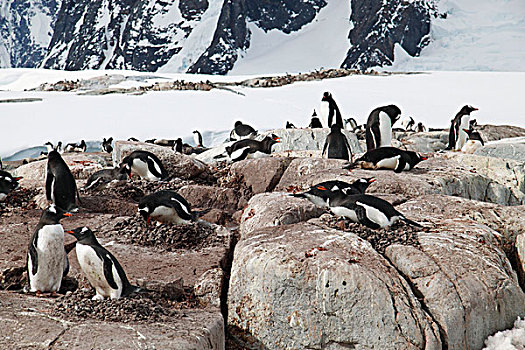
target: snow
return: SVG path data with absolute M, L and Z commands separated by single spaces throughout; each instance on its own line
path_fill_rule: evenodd
M 88 71 L 70 72 L 22 69 L 2 69 L 0 73 L 0 91 L 0 99 L 37 97 L 44 101 L 27 103 L 0 103 L 0 112 L 2 116 L 2 141 L 0 145 L 0 156 L 5 157 L 25 148 L 41 145 L 48 141 L 77 142 L 81 140 L 98 140 L 112 136 L 116 139 L 126 139 L 132 136 L 142 140 L 152 138 L 173 138 L 192 135 L 193 130 L 221 132 L 214 142 L 220 141 L 237 119 L 247 123 L 259 130 L 284 127 L 287 120 L 299 127 L 308 125 L 313 109 L 318 109 L 323 91 L 330 91 L 338 104 L 344 117 L 354 117 L 360 124 L 364 123 L 371 110 L 378 106 L 394 103 L 400 107 L 404 116 L 412 116 L 416 122 L 422 121 L 428 127 L 448 127 L 451 119 L 465 103 L 481 109 L 471 115 L 481 123 L 507 124 L 525 127 L 525 113 L 522 108 L 522 83 L 525 78 L 525 73 L 493 72 L 436 72 L 420 74 L 380 76 L 359 75 L 320 81 L 303 82 L 276 88 L 256 88 L 234 87 L 245 96 L 223 90 L 150 92 L 143 95 L 124 95 L 84 96 L 71 92 L 35 92 L 22 90 L 38 86 L 41 82 L 94 77 L 104 74 L 118 74 L 144 79 L 145 83 L 172 79 L 224 81 L 242 80 L 247 77 L 142 73 L 127 71 Z
M 512 329 L 502 331 L 495 334 L 489 337 L 485 342 L 486 348 L 485 346 L 484 350 L 521 350 L 525 349 L 525 321 L 518 317 L 514 324 L 514 328 Z
M 30 25 L 31 37 L 33 43 L 41 47 L 47 47 L 51 41 L 51 36 L 52 30 L 51 23 L 52 19 L 49 14 L 44 13 L 42 8 L 34 7 L 32 15 L 29 20 Z
M 296 32 L 286 34 L 276 29 L 265 32 L 254 23 L 248 23 L 248 28 L 251 32 L 250 47 L 242 54 L 229 74 L 233 75 L 254 74 L 265 74 L 271 72 L 306 72 L 321 68 L 339 68 L 350 48 L 349 33 L 353 26 L 350 20 L 350 2 L 346 0 L 331 0 L 325 7 L 321 9 L 314 20 Z
M 430 37 L 431 43 L 423 49 L 419 57 L 411 57 L 398 46 L 395 51 L 395 59 L 392 67 L 384 67 L 389 70 L 404 71 L 459 70 L 504 71 L 525 71 L 525 2 L 521 0 L 437 0 L 437 8 L 440 13 L 447 13 L 447 19 L 432 19 Z

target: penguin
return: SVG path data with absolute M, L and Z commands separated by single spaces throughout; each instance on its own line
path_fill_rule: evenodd
M 62 145 L 62 141 L 60 141 L 56 144 L 58 145 L 53 149 L 56 151 L 60 153 L 60 154 L 64 152 Z
M 230 136 L 230 141 L 236 141 L 248 138 L 249 139 L 253 139 L 257 135 L 257 131 L 252 127 L 250 125 L 244 124 L 240 121 L 236 121 L 234 125 L 234 129 L 231 131 Z
M 179 153 L 183 153 L 183 143 L 181 138 L 177 138 L 179 139 L 175 140 L 175 145 L 174 143 L 173 149 L 174 151 Z
M 281 142 L 279 137 L 273 134 L 271 136 L 267 136 L 261 141 L 246 139 L 238 141 L 229 146 L 226 147 L 226 151 L 231 160 L 234 162 L 242 160 L 249 158 L 259 158 L 267 156 L 271 154 L 271 149 L 274 144 Z
M 325 181 L 310 187 L 310 189 L 306 192 L 291 195 L 300 198 L 306 198 L 316 205 L 322 207 L 328 207 L 328 194 L 333 193 L 340 192 L 346 195 L 364 194 L 371 183 L 375 182 L 375 178 L 361 178 L 356 180 L 351 184 L 338 180 Z
M 345 135 L 341 131 L 341 127 L 337 124 L 333 124 L 331 127 L 331 131 L 326 138 L 322 153 L 323 157 L 328 147 L 327 158 L 336 159 L 352 160 L 353 157 L 351 148 Z
M 73 143 L 69 143 L 65 146 L 64 151 L 67 152 L 86 152 L 87 146 L 84 140 L 81 140 L 80 144 Z
M 469 130 L 474 130 L 478 125 L 477 120 L 475 119 L 471 119 L 469 122 Z
M 122 160 L 121 166 L 124 165 L 129 172 L 136 174 L 142 178 L 151 181 L 159 181 L 168 179 L 168 174 L 165 169 L 161 162 L 157 156 L 150 152 L 141 150 L 138 150 L 133 152 L 127 156 Z
M 133 137 L 129 137 L 127 141 L 134 142 L 140 142 L 137 138 Z
M 201 134 L 198 130 L 194 130 L 193 133 L 194 134 L 193 136 L 196 147 L 204 147 L 203 144 L 203 139 Z
M 414 119 L 411 117 L 409 117 L 402 120 L 401 124 L 404 130 L 407 131 L 413 131 L 413 130 L 415 123 Z
M 315 110 L 314 109 L 311 119 L 311 121 L 308 127 L 313 129 L 314 128 L 321 128 L 323 127 L 321 123 L 321 122 L 317 116 L 317 114 Z
M 74 196 L 78 196 L 76 182 L 69 168 L 61 156 L 57 151 L 51 151 L 48 155 L 46 179 L 45 183 L 46 189 L 46 198 L 57 206 L 66 211 L 74 211 L 78 210 Z
M 76 253 L 79 264 L 82 270 L 92 287 L 96 290 L 96 294 L 91 300 L 102 300 L 106 298 L 116 299 L 127 296 L 140 290 L 139 287 L 131 285 L 121 265 L 113 255 L 99 243 L 94 234 L 88 227 L 80 227 L 66 232 L 73 235 L 76 239 Z
M 449 131 L 449 144 L 446 149 L 450 150 L 454 150 L 458 151 L 462 149 L 467 139 L 468 135 L 464 130 L 470 128 L 470 115 L 473 111 L 477 111 L 479 109 L 468 105 L 464 105 L 451 122 L 451 127 Z
M 417 126 L 415 128 L 415 132 L 426 132 L 427 130 L 427 129 L 422 122 L 418 122 Z
M 151 219 L 164 223 L 181 224 L 185 224 L 196 220 L 196 215 L 193 213 L 189 204 L 184 198 L 174 191 L 168 190 L 162 190 L 146 196 L 139 201 L 138 210 L 139 213 L 146 221 L 148 225 Z
M 113 139 L 113 137 L 111 137 L 106 140 L 107 139 L 103 138 L 102 147 L 103 152 L 112 153 L 113 149 L 112 145 Z
M 463 131 L 468 134 L 468 139 L 464 146 L 463 146 L 461 150 L 463 153 L 467 153 L 472 154 L 478 149 L 484 146 L 484 141 L 478 131 L 477 131 L 465 129 Z
M 62 218 L 72 216 L 71 214 L 54 205 L 50 205 L 43 213 L 29 243 L 26 265 L 27 269 L 29 286 L 29 291 L 39 294 L 45 292 L 50 292 L 54 295 L 60 289 L 62 278 L 66 275 L 69 268 L 69 264 L 64 246 L 64 231 L 60 221 Z
M 397 174 L 405 170 L 410 170 L 416 166 L 420 162 L 428 159 L 415 152 L 403 150 L 393 147 L 381 147 L 367 152 L 355 161 L 354 163 L 344 167 L 344 169 L 352 169 L 358 166 L 365 169 L 371 169 L 375 170 L 380 169 L 393 169 Z
M 391 145 L 392 133 L 392 127 L 399 118 L 401 114 L 401 110 L 395 105 L 389 105 L 376 108 L 369 115 L 366 126 L 366 143 L 368 151 L 377 148 Z
M 46 148 L 47 153 L 48 153 L 55 149 L 52 143 L 48 141 L 48 143 L 47 141 L 44 145 Z
M 23 178 L 21 177 L 13 177 L 9 172 L 2 170 L 0 170 L 0 202 L 4 202 L 10 192 L 11 192 L 19 187 L 18 181 Z
M 354 118 L 346 118 L 348 119 L 344 119 L 345 129 L 350 131 L 355 132 L 359 129 L 359 125 L 358 127 L 357 123 Z
M 330 92 L 324 92 L 321 102 L 320 110 L 322 117 L 322 122 L 324 127 L 329 128 L 334 124 L 340 125 L 340 129 L 344 127 L 342 117 L 338 106 L 337 105 Z
M 112 181 L 122 181 L 127 180 L 130 176 L 130 170 L 124 165 L 110 169 L 106 169 L 100 170 L 91 175 L 88 179 L 83 189 L 85 191 L 95 187 L 99 187 Z
M 288 129 L 294 129 L 296 128 L 294 124 L 289 122 L 288 120 L 286 123 L 286 124 L 285 128 Z

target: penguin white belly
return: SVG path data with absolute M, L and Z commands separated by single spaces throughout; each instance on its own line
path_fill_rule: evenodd
M 151 173 L 148 167 L 147 163 L 137 158 L 133 160 L 132 166 L 131 168 L 132 172 L 136 174 L 142 178 L 151 181 L 159 181 L 160 179 L 161 178 L 157 177 Z
M 0 202 L 6 201 L 5 200 L 7 196 L 8 195 L 4 193 L 0 193 Z
M 320 105 L 320 120 L 323 128 L 329 128 L 328 121 L 329 111 L 330 107 L 329 106 L 329 102 L 326 101 L 322 101 Z
M 258 152 L 250 153 L 248 154 L 246 158 L 247 159 L 256 159 L 270 157 L 270 154 L 265 153 L 257 151 Z
M 397 156 L 390 158 L 386 158 L 379 161 L 376 165 L 377 168 L 396 169 L 399 162 L 400 156 L 399 154 L 398 156 Z
M 468 137 L 467 133 L 462 129 L 467 129 L 467 131 L 470 127 L 470 117 L 469 115 L 465 115 L 463 116 L 462 116 L 457 139 L 456 144 L 455 150 L 459 151 L 460 150 L 462 149 L 466 142 Z
M 180 217 L 177 212 L 174 208 L 160 205 L 156 207 L 150 215 L 151 218 L 158 221 L 166 223 L 181 224 L 188 223 L 188 221 L 181 218 Z
M 482 147 L 483 147 L 480 141 L 478 140 L 468 140 L 462 148 L 461 151 L 464 153 L 472 154 L 478 149 Z
M 312 195 L 308 193 L 304 193 L 305 197 L 313 203 L 314 205 L 322 207 L 327 207 L 328 205 L 326 201 L 322 198 L 321 197 Z
M 62 225 L 58 224 L 54 225 L 47 225 L 40 229 L 36 246 L 38 261 L 38 269 L 35 275 L 32 274 L 32 269 L 33 263 L 29 254 L 28 256 L 29 278 L 31 292 L 35 292 L 38 290 L 42 292 L 55 292 L 60 289 L 65 263 L 64 234 Z
M 112 299 L 121 297 L 123 286 L 122 281 L 118 273 L 114 264 L 112 264 L 112 272 L 113 278 L 118 287 L 117 289 L 113 289 L 109 284 L 104 274 L 103 260 L 99 258 L 94 249 L 87 245 L 77 243 L 76 250 L 78 261 L 83 271 L 91 285 L 95 288 L 97 296 L 92 299 L 112 298 Z
M 380 112 L 379 115 L 379 122 L 380 138 L 380 142 L 379 147 L 382 147 L 391 146 L 392 134 L 392 129 L 391 120 L 389 116 L 384 112 Z
M 249 147 L 243 147 L 245 148 L 241 148 L 234 151 L 232 153 L 230 156 L 231 160 L 236 161 L 245 159 L 246 155 L 244 154 L 247 153 L 249 149 Z
M 381 226 L 382 228 L 387 227 L 391 225 L 391 222 L 389 218 L 382 212 L 378 209 L 374 207 L 364 204 L 360 202 L 355 203 L 364 208 L 365 208 L 367 218 L 371 221 Z
M 330 209 L 334 215 L 347 218 L 354 222 L 358 222 L 357 214 L 354 210 L 341 206 L 338 207 L 336 206 L 332 207 L 330 207 Z

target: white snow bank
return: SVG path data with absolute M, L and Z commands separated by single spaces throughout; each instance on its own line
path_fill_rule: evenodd
M 515 328 L 498 332 L 492 336 L 489 336 L 485 342 L 486 348 L 485 346 L 484 350 L 525 350 L 525 319 L 518 318 L 514 323 L 514 327 Z

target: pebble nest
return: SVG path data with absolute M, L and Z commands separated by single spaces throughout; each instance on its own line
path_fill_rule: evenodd
M 146 226 L 145 221 L 139 215 L 127 218 L 116 223 L 111 231 L 116 231 L 114 235 L 123 239 L 127 242 L 143 246 L 150 246 L 161 247 L 169 251 L 180 249 L 188 249 L 193 250 L 211 246 L 225 245 L 225 238 L 218 236 L 213 228 L 209 225 L 196 222 L 182 225 L 166 224 L 157 225 L 153 224 Z
M 124 323 L 145 321 L 150 322 L 163 322 L 183 317 L 184 313 L 179 310 L 198 307 L 198 301 L 188 288 L 182 296 L 177 300 L 172 300 L 155 291 L 142 291 L 123 298 L 116 299 L 90 300 L 95 294 L 94 290 L 78 289 L 65 295 L 57 299 L 52 312 L 55 316 L 64 317 L 71 320 L 77 321 L 87 319 L 91 319 L 103 321 L 120 322 Z
M 4 202 L 0 202 L 0 214 L 13 211 L 16 209 L 28 210 L 37 208 L 37 205 L 34 199 L 40 192 L 36 189 L 20 188 L 8 194 Z
M 374 230 L 358 223 L 355 223 L 346 219 L 338 219 L 337 217 L 333 217 L 325 221 L 325 224 L 329 227 L 353 233 L 357 235 L 361 238 L 368 241 L 373 247 L 377 251 L 381 254 L 384 254 L 387 247 L 391 245 L 396 244 L 418 247 L 420 247 L 417 233 L 430 231 L 430 228 L 424 227 L 415 227 L 399 221 L 390 227 L 388 228 Z

